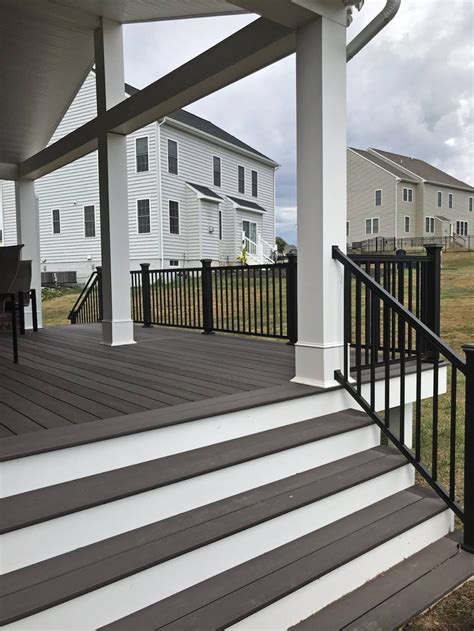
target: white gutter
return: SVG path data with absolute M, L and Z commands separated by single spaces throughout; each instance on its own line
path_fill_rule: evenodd
M 400 7 L 401 0 L 386 0 L 386 4 L 384 8 L 358 35 L 348 44 L 346 49 L 347 53 L 347 61 L 349 61 L 361 50 L 394 18 Z M 360 0 L 343 0 L 347 7 L 356 6 L 361 7 Z
M 157 197 L 159 221 L 160 239 L 161 261 L 161 268 L 164 269 L 164 247 L 163 224 L 162 192 L 161 163 L 161 132 L 160 128 L 164 121 L 156 124 L 156 141 L 157 163 Z

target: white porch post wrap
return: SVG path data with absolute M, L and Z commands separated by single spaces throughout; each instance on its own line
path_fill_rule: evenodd
M 17 180 L 15 184 L 17 239 L 18 244 L 24 244 L 21 254 L 22 260 L 32 260 L 32 271 L 31 288 L 36 289 L 38 327 L 42 327 L 41 286 L 40 236 L 39 231 L 39 215 L 37 199 L 35 194 L 34 181 L 30 180 Z M 33 325 L 32 318 L 32 304 L 30 300 L 29 306 L 25 308 L 25 329 L 32 329 Z
M 134 343 L 130 295 L 129 230 L 128 207 L 126 136 L 104 131 L 99 134 L 98 152 L 102 263 L 103 308 L 102 339 L 104 344 L 114 346 Z M 97 107 L 99 115 L 125 98 L 124 89 L 123 39 L 121 24 L 103 18 L 101 27 L 95 33 L 95 47 Z
M 341 266 L 332 259 L 331 249 L 334 244 L 345 250 L 346 212 L 346 27 L 322 16 L 297 31 L 296 76 L 297 104 L 297 224 L 298 246 L 298 341 L 295 349 L 296 375 L 292 381 L 326 388 L 335 385 L 334 370 L 343 368 L 343 278 Z

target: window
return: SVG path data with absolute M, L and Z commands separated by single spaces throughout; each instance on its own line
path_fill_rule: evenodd
M 413 189 L 409 188 L 403 188 L 403 201 L 405 202 L 412 203 L 413 201 Z
M 53 234 L 60 234 L 61 230 L 60 221 L 60 210 L 58 209 L 53 209 L 52 212 L 52 218 Z
M 473 210 L 473 198 L 471 197 L 470 196 L 469 201 L 468 207 L 470 212 L 474 211 Z
M 238 166 L 238 192 L 242 194 L 245 194 L 245 170 L 243 166 Z
M 375 190 L 375 206 L 382 206 L 382 190 L 378 189 L 380 190 Z
M 138 233 L 140 234 L 151 233 L 150 218 L 150 203 L 149 199 L 142 199 L 137 201 L 137 223 Z
M 222 212 L 220 209 L 218 212 L 218 228 L 219 240 L 222 240 L 223 236 L 223 232 L 222 227 L 223 229 L 222 222 Z
M 95 216 L 95 209 L 94 205 L 89 205 L 84 207 L 84 236 L 88 238 L 89 237 L 96 237 Z
M 453 194 L 449 193 L 451 194 L 448 194 L 448 208 L 451 209 L 453 208 Z
M 171 259 L 169 261 L 169 266 L 172 267 L 179 267 L 179 260 Z
M 442 208 L 442 192 L 438 191 L 437 196 L 437 203 L 438 207 Z
M 433 233 L 435 232 L 434 223 L 434 217 L 426 217 L 425 220 L 425 232 L 428 233 Z
M 456 221 L 456 233 L 461 236 L 467 236 L 468 234 L 468 222 L 466 221 Z
M 409 216 L 405 216 L 404 219 L 404 231 L 405 233 L 409 233 L 410 231 L 410 218 Z
M 219 157 L 215 156 L 213 158 L 213 181 L 214 185 L 220 187 L 221 185 L 221 160 Z
M 178 147 L 177 142 L 172 140 L 168 139 L 168 172 L 172 174 L 178 174 Z
M 251 174 L 252 190 L 252 196 L 257 197 L 258 195 L 258 175 L 257 171 L 252 170 Z
M 348 221 L 346 221 L 346 236 L 349 236 L 350 234 L 350 222 Z
M 137 138 L 135 143 L 136 157 L 136 172 L 146 172 L 149 170 L 148 147 L 148 137 L 144 137 L 140 138 Z
M 257 224 L 251 221 L 243 220 L 242 225 L 243 232 L 246 238 L 249 242 L 245 244 L 249 247 L 249 252 L 252 254 L 256 253 L 255 249 L 257 240 Z
M 178 202 L 169 200 L 169 218 L 170 234 L 179 234 L 179 206 Z
M 369 218 L 365 220 L 366 232 L 367 235 L 374 234 L 378 234 L 379 230 L 379 218 L 375 217 L 377 218 Z

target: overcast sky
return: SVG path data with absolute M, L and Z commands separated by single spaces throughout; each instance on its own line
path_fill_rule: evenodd
M 464 181 L 474 183 L 474 0 L 402 0 L 401 9 L 391 24 L 348 64 L 348 145 L 363 148 L 376 147 L 424 159 Z M 294 243 L 296 226 L 295 141 L 295 60 L 292 56 L 187 107 L 193 112 L 212 121 L 282 164 L 277 174 L 277 234 Z M 256 16 L 245 15 L 125 26 L 126 81 L 137 87 L 143 87 L 252 21 Z M 354 12 L 354 22 L 348 30 L 348 41 L 384 7 L 385 0 L 367 0 L 361 13 Z

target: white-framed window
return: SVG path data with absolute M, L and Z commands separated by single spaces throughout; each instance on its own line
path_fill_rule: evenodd
M 434 217 L 430 217 L 429 216 L 425 217 L 425 232 L 431 234 L 435 233 L 435 221 Z
M 257 223 L 247 220 L 242 220 L 242 226 L 243 232 L 247 238 L 250 242 L 250 249 L 252 250 L 252 246 L 257 243 Z M 253 250 L 249 253 L 254 253 Z
M 413 201 L 413 189 L 411 188 L 403 188 L 403 201 L 408 203 L 412 203 Z
M 453 208 L 453 194 L 449 193 L 448 196 L 448 208 L 451 209 Z
M 223 236 L 222 210 L 218 210 L 218 230 L 219 240 L 222 240 Z
M 252 196 L 254 197 L 258 197 L 258 175 L 257 171 L 253 170 L 251 172 L 251 184 Z
M 214 186 L 221 187 L 221 158 L 217 156 L 213 156 L 213 180 Z
M 379 233 L 379 220 L 378 216 L 373 218 L 367 218 L 365 221 L 365 231 L 366 235 L 377 234 Z
M 169 266 L 172 267 L 179 267 L 179 260 L 175 259 L 170 259 L 169 262 Z
M 347 237 L 350 236 L 350 221 L 346 221 L 346 235 Z
M 150 199 L 140 199 L 136 201 L 137 207 L 137 230 L 139 234 L 146 234 L 151 232 L 150 211 Z
M 461 236 L 467 236 L 468 234 L 468 221 L 459 220 L 457 221 L 456 222 L 456 233 Z
M 472 212 L 473 210 L 473 200 L 474 198 L 472 197 L 469 198 L 468 206 L 469 212 Z
M 376 207 L 381 206 L 382 206 L 382 190 L 380 189 L 374 191 L 374 203 Z
M 95 205 L 85 205 L 84 208 L 84 236 L 87 238 L 91 238 L 96 236 L 95 213 Z
M 52 212 L 52 230 L 53 234 L 60 234 L 61 232 L 60 210 L 58 209 L 53 209 Z
M 410 231 L 410 216 L 405 216 L 404 219 L 404 231 L 405 233 L 409 233 Z
M 170 200 L 169 203 L 169 224 L 170 234 L 179 234 L 179 202 Z
M 244 166 L 238 165 L 238 192 L 242 194 L 245 194 L 245 170 Z
M 178 144 L 175 140 L 168 139 L 168 172 L 172 174 L 178 174 Z
M 437 205 L 440 209 L 442 206 L 442 193 L 443 192 L 439 191 L 437 193 Z
M 149 172 L 149 158 L 148 141 L 148 137 L 146 136 L 144 137 L 136 138 L 135 143 L 136 165 L 136 172 Z

